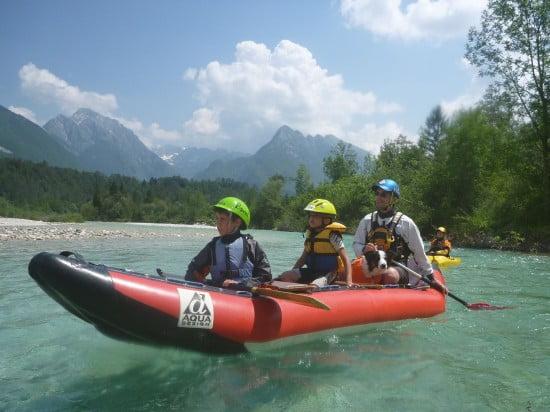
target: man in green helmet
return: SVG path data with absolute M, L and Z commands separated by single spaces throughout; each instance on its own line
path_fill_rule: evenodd
M 265 253 L 255 239 L 250 235 L 241 233 L 241 229 L 246 229 L 250 222 L 250 212 L 246 204 L 241 200 L 235 197 L 225 197 L 213 206 L 216 217 L 216 226 L 220 236 L 214 237 L 190 262 L 185 278 L 186 280 L 202 282 L 215 286 L 239 289 L 240 285 L 246 288 L 254 287 L 271 280 L 272 276 L 269 262 Z

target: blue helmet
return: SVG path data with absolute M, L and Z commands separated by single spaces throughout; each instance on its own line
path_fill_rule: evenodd
M 379 188 L 385 191 L 393 193 L 396 197 L 400 198 L 400 191 L 399 186 L 394 180 L 390 179 L 383 179 L 376 184 L 371 187 L 372 190 L 375 191 Z

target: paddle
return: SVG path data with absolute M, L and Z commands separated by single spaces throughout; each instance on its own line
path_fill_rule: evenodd
M 475 303 L 470 304 L 456 296 L 450 292 L 447 292 L 449 296 L 465 306 L 466 307 L 471 310 L 496 310 L 507 309 L 510 307 L 502 306 L 495 306 L 485 303 L 481 302 Z M 428 278 L 417 273 L 411 269 L 404 265 L 398 262 L 393 261 L 393 263 L 404 269 L 416 277 L 422 280 L 432 286 L 433 282 Z
M 330 311 L 330 307 L 316 299 L 311 297 L 294 293 L 281 291 L 265 287 L 248 287 L 241 285 L 236 286 L 235 288 L 230 287 L 229 289 L 249 291 L 254 295 L 258 295 L 278 298 L 279 299 L 291 301 L 295 303 Z M 163 277 L 170 276 L 177 276 L 165 272 L 158 268 L 156 270 L 159 275 Z
M 384 289 L 384 285 L 378 284 L 357 283 L 351 286 L 352 288 L 369 289 L 373 289 L 377 290 Z M 336 281 L 335 284 L 342 286 L 346 286 L 348 282 L 342 281 Z
M 259 295 L 267 296 L 291 301 L 295 303 L 313 307 L 318 308 L 325 310 L 330 310 L 330 307 L 316 299 L 309 296 L 299 294 L 290 292 L 286 292 L 269 288 L 257 287 L 250 288 L 250 292 L 254 294 Z

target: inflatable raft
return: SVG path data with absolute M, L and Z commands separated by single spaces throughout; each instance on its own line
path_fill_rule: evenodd
M 247 345 L 266 342 L 298 335 L 372 323 L 434 316 L 445 311 L 445 297 L 434 289 L 413 289 L 378 286 L 378 289 L 331 286 L 296 296 L 310 298 L 328 306 L 328 311 L 287 299 L 213 287 L 172 277 L 146 274 L 87 262 L 79 255 L 68 252 L 57 254 L 42 252 L 33 257 L 29 264 L 29 274 L 47 294 L 74 315 L 93 325 L 102 333 L 113 338 L 149 344 L 174 346 L 209 353 L 237 353 L 247 351 Z M 444 281 L 441 273 L 436 267 L 435 274 L 439 281 Z

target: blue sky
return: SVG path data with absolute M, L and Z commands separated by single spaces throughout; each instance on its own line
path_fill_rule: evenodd
M 149 146 L 164 144 L 228 149 L 252 153 L 268 141 L 279 127 L 285 124 L 306 134 L 331 134 L 374 153 L 378 152 L 385 139 L 394 139 L 401 133 L 414 141 L 431 110 L 440 103 L 449 117 L 461 108 L 471 107 L 483 94 L 484 84 L 463 58 L 468 28 L 477 24 L 487 0 L 329 0 L 153 1 L 3 0 L 0 4 L 0 104 L 41 125 L 59 114 L 70 115 L 80 107 L 86 107 L 118 120 L 131 129 Z

